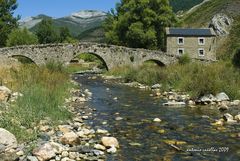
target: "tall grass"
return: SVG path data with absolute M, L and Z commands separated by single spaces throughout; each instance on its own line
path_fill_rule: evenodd
M 17 103 L 12 104 L 10 108 L 6 110 L 4 114 L 0 118 L 0 126 L 7 129 L 13 133 L 21 141 L 27 141 L 35 138 L 39 131 L 33 130 L 36 125 L 43 119 L 48 118 L 52 121 L 48 122 L 53 125 L 61 120 L 63 121 L 71 118 L 71 114 L 69 113 L 67 109 L 63 108 L 63 104 L 65 99 L 68 95 L 70 86 L 68 74 L 63 71 L 57 64 L 48 64 L 44 67 L 38 67 L 31 65 L 23 66 L 18 69 L 10 69 L 11 81 L 11 88 L 22 93 L 24 97 L 19 97 L 16 102 Z
M 186 64 L 177 64 L 166 67 L 159 67 L 155 65 L 150 64 L 146 64 L 138 68 L 134 68 L 128 67 L 115 69 L 107 74 L 112 74 L 116 75 L 121 76 L 127 81 L 135 81 L 149 85 L 160 83 L 163 85 L 163 90 L 168 90 L 172 88 L 182 91 L 189 92 L 192 97 L 197 97 L 206 94 L 215 94 L 219 92 L 225 92 L 232 98 L 240 98 L 240 75 L 239 70 L 233 67 L 230 63 L 221 61 L 216 63 L 210 64 L 205 64 L 194 62 Z

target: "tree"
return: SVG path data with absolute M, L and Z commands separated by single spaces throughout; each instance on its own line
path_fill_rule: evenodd
M 43 19 L 38 25 L 36 30 L 36 34 L 38 38 L 39 42 L 39 43 L 44 44 L 51 43 L 55 43 L 59 42 L 59 36 L 56 30 L 53 25 L 53 23 L 51 19 Z
M 11 46 L 24 45 L 36 44 L 38 43 L 38 39 L 37 36 L 30 32 L 25 28 L 23 29 L 15 29 L 9 34 L 7 42 L 7 46 Z
M 65 42 L 63 41 L 67 40 L 67 38 L 72 37 L 68 28 L 66 27 L 61 27 L 59 33 L 60 31 L 60 42 Z
M 165 27 L 173 26 L 178 21 L 170 6 L 168 0 L 121 0 L 121 2 L 116 5 L 116 10 L 112 10 L 109 14 L 104 24 L 105 34 L 106 39 L 108 43 L 119 45 L 123 45 L 136 48 L 161 49 L 165 49 Z
M 19 16 L 15 17 L 13 17 L 13 12 L 17 7 L 17 5 L 16 0 L 0 0 L 0 47 L 2 47 L 6 45 L 6 43 L 8 36 L 14 28 L 17 28 L 17 21 L 19 20 Z

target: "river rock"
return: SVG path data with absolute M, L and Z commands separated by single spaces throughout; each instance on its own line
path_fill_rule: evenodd
M 151 89 L 158 89 L 162 87 L 162 85 L 160 84 L 156 84 L 152 86 Z
M 115 119 L 116 121 L 120 121 L 124 119 L 121 117 L 116 117 Z
M 112 148 L 107 149 L 107 152 L 113 154 L 117 152 L 117 150 L 115 146 L 110 147 Z
M 201 97 L 197 100 L 197 102 L 211 104 L 209 103 L 213 102 L 217 101 L 216 97 L 211 94 L 207 94 L 209 95 L 205 95 Z
M 223 92 L 219 93 L 216 95 L 216 97 L 217 101 L 220 102 L 225 101 L 229 101 L 230 100 L 227 94 Z
M 65 149 L 65 147 L 61 144 L 54 142 L 50 142 L 50 146 L 51 145 L 53 149 L 56 154 L 61 154 Z
M 24 154 L 25 153 L 21 150 L 16 153 L 18 156 L 23 156 Z
M 33 155 L 37 157 L 39 161 L 46 161 L 51 159 L 55 157 L 56 155 L 52 147 L 49 143 L 47 143 L 33 150 Z
M 239 114 L 235 116 L 234 119 L 239 122 L 240 122 L 240 114 Z
M 58 127 L 59 131 L 60 131 L 65 134 L 66 133 L 71 132 L 73 128 L 69 125 L 59 125 Z
M 161 122 L 162 120 L 158 118 L 156 118 L 152 121 L 157 122 Z
M 101 140 L 102 144 L 106 147 L 113 147 L 113 146 L 117 148 L 119 148 L 119 144 L 117 139 L 114 137 L 102 137 Z
M 12 90 L 11 92 L 11 90 L 4 86 L 0 86 L 0 102 L 7 102 L 9 99 L 11 95 Z
M 98 156 L 103 155 L 104 155 L 104 152 L 100 150 L 93 150 L 94 155 Z
M 37 157 L 33 156 L 27 156 L 27 161 L 38 161 Z
M 70 159 L 74 159 L 78 157 L 77 152 L 69 152 L 69 157 Z
M 79 142 L 79 138 L 77 134 L 73 132 L 67 132 L 69 133 L 65 133 L 60 139 L 61 143 L 66 144 L 73 145 L 77 145 Z
M 221 111 L 224 111 L 229 109 L 229 107 L 225 104 L 221 104 L 218 109 Z
M 107 134 L 109 132 L 107 130 L 99 129 L 97 129 L 96 133 L 99 134 Z
M 231 102 L 230 105 L 232 106 L 236 106 L 240 105 L 240 100 L 235 100 Z
M 163 103 L 163 106 L 186 106 L 186 103 L 184 102 L 168 101 L 167 103 Z
M 63 151 L 61 155 L 63 156 L 61 157 L 68 157 L 69 154 L 68 151 Z
M 225 120 L 222 119 L 218 119 L 220 120 L 217 120 L 213 123 L 210 124 L 213 126 L 223 126 L 224 122 L 223 121 Z
M 3 153 L 1 154 L 0 152 L 0 160 L 3 161 L 13 161 L 17 160 L 19 156 L 16 155 L 16 153 Z
M 5 148 L 13 148 L 17 147 L 17 142 L 16 138 L 13 134 L 6 130 L 2 128 L 0 128 L 0 146 L 1 144 L 5 146 Z
M 103 145 L 99 144 L 95 144 L 94 147 L 95 149 L 100 150 L 106 150 L 106 149 Z
M 194 106 L 195 104 L 196 103 L 192 100 L 189 100 L 188 103 L 189 106 Z
M 227 113 L 226 112 L 223 116 L 224 121 L 227 121 L 228 122 L 233 120 L 233 116 L 231 114 Z

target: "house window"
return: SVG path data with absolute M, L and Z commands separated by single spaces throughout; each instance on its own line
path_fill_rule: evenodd
M 179 48 L 177 51 L 177 55 L 181 56 L 182 55 L 184 54 L 184 48 Z
M 201 56 L 205 56 L 205 50 L 201 48 L 199 49 L 198 50 L 198 55 Z
M 184 43 L 184 38 L 182 37 L 178 37 L 178 45 L 183 45 Z
M 198 41 L 199 45 L 205 45 L 205 38 L 198 38 Z

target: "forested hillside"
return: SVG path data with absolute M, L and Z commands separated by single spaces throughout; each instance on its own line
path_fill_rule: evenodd
M 173 8 L 174 12 L 176 12 L 181 11 L 179 10 L 185 11 L 202 2 L 204 1 L 202 0 L 170 0 L 170 3 Z

